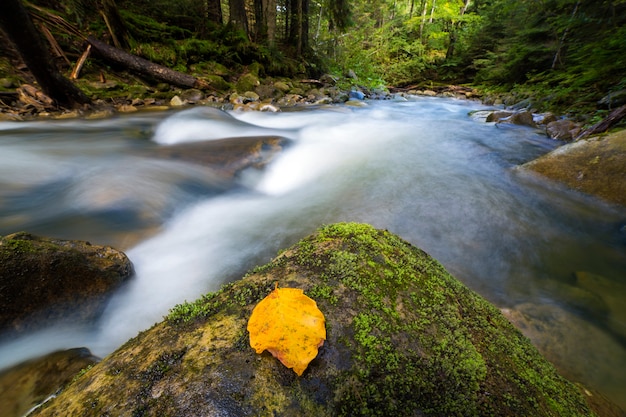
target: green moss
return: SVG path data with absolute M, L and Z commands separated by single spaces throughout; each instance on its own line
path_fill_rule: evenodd
M 328 303 L 332 305 L 336 305 L 338 301 L 338 296 L 334 294 L 334 290 L 331 286 L 324 284 L 320 284 L 315 286 L 310 290 L 308 291 L 307 295 L 314 299 L 325 299 Z

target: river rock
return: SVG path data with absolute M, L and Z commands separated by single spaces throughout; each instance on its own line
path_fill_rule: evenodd
M 568 119 L 559 119 L 547 123 L 546 128 L 546 133 L 550 138 L 565 141 L 570 141 L 576 137 L 580 132 L 581 128 L 580 124 Z
M 486 117 L 486 122 L 507 123 L 518 125 L 535 127 L 536 125 L 534 121 L 533 114 L 528 111 L 517 111 L 513 112 L 509 111 L 494 111 Z
M 170 101 L 170 106 L 175 107 L 180 107 L 184 105 L 185 104 L 183 100 L 177 95 L 175 95 Z
M 498 110 L 490 113 L 486 118 L 486 122 L 499 122 L 503 119 L 505 119 L 509 117 L 514 113 L 510 111 L 502 111 Z
M 213 168 L 217 177 L 226 180 L 232 180 L 234 176 L 248 168 L 263 169 L 279 153 L 283 151 L 291 142 L 289 139 L 277 136 L 260 136 L 258 137 L 250 137 L 230 138 L 188 143 L 184 143 L 158 148 L 154 150 L 157 156 L 197 163 Z
M 539 158 L 523 165 L 523 169 L 527 169 L 536 172 L 549 178 L 563 183 L 570 187 L 602 198 L 610 202 L 626 206 L 626 143 L 626 130 L 622 130 L 602 137 L 592 137 L 562 146 Z
M 577 287 L 578 286 L 596 296 L 604 302 L 607 307 L 605 316 L 608 327 L 623 340 L 626 341 L 626 305 L 624 301 L 626 298 L 626 285 L 622 283 L 611 280 L 603 276 L 585 271 L 577 271 L 575 274 Z
M 241 76 L 237 81 L 236 86 L 236 90 L 240 92 L 253 91 L 256 87 L 260 85 L 258 77 L 251 73 L 248 73 Z
M 54 320 L 69 319 L 85 321 L 93 319 L 101 312 L 110 294 L 132 275 L 133 270 L 131 262 L 124 253 L 107 246 L 92 245 L 88 242 L 72 240 L 64 240 L 41 237 L 22 232 L 6 236 L 0 238 L 0 330 L 14 332 L 39 327 Z
M 536 127 L 534 120 L 533 115 L 530 111 L 519 111 L 512 114 L 507 120 L 508 122 L 513 124 L 525 126 Z
M 200 90 L 196 89 L 187 89 L 189 90 L 184 90 L 180 95 L 180 99 L 184 102 L 193 103 L 191 104 L 196 103 L 204 99 L 205 97 L 204 93 Z
M 55 352 L 39 358 L 30 360 L 0 372 L 0 409 L 3 417 L 18 417 L 26 415 L 28 411 L 37 406 L 56 394 L 76 376 L 80 371 L 88 368 L 99 360 L 87 348 L 77 348 L 68 350 Z
M 291 88 L 287 83 L 280 81 L 275 81 L 273 85 L 275 89 L 279 90 L 280 91 L 285 94 L 288 93 Z
M 477 416 L 593 416 L 578 388 L 560 376 L 517 329 L 494 307 L 455 279 L 435 259 L 394 235 L 367 225 L 350 223 L 325 226 L 287 250 L 265 266 L 253 269 L 247 276 L 197 300 L 174 307 L 164 321 L 143 332 L 89 370 L 33 415 L 39 416 L 166 415 L 195 416 Z M 315 300 L 326 320 L 327 337 L 318 354 L 300 377 L 267 352 L 258 355 L 250 346 L 246 325 L 253 308 L 277 286 L 298 288 Z

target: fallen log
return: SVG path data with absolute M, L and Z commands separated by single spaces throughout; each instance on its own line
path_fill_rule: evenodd
M 588 136 L 595 134 L 602 133 L 606 131 L 611 127 L 616 124 L 623 119 L 626 115 L 626 105 L 623 105 L 610 113 L 606 118 L 587 129 L 584 130 L 581 134 L 576 137 L 576 140 L 582 139 Z
M 144 75 L 150 76 L 160 81 L 183 88 L 194 88 L 205 89 L 209 88 L 208 83 L 193 76 L 179 72 L 152 62 L 143 58 L 130 54 L 122 50 L 109 45 L 92 37 L 88 37 L 87 42 L 93 47 L 93 52 L 108 62 L 119 65 L 131 71 Z

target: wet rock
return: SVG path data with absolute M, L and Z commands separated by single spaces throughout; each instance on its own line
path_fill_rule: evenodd
M 611 391 L 606 385 L 606 380 L 617 381 L 623 380 L 623 366 L 626 366 L 626 354 L 621 344 L 608 333 L 573 314 L 555 305 L 540 305 L 525 303 L 516 306 L 510 309 L 503 309 L 504 315 L 531 340 L 543 355 L 555 365 L 564 376 L 576 381 L 583 379 L 590 381 L 591 385 L 603 387 L 605 392 Z M 595 410 L 599 416 L 626 416 L 615 402 L 587 389 L 586 391 L 588 402 L 594 405 Z M 613 370 L 613 374 L 608 376 L 604 372 L 601 380 L 597 379 L 595 370 L 599 367 L 606 368 L 604 364 L 607 357 L 611 357 L 617 363 L 622 363 L 622 367 L 618 366 Z M 564 358 L 573 357 L 585 358 L 585 363 L 574 366 Z M 620 395 L 616 391 L 615 396 Z
M 180 107 L 184 105 L 185 104 L 181 98 L 177 95 L 175 95 L 170 101 L 170 106 L 175 107 Z
M 500 122 L 500 121 L 509 117 L 514 113 L 510 111 L 492 111 L 486 118 L 486 122 Z
M 250 102 L 254 102 L 259 101 L 260 97 L 258 94 L 252 91 L 246 91 L 243 95 L 243 97 L 246 99 L 243 101 Z
M 626 154 L 626 129 L 601 137 L 593 137 L 565 145 L 535 160 L 523 165 L 523 169 L 528 169 L 552 179 L 563 183 L 570 187 L 604 199 L 610 202 L 626 206 Z
M 626 298 L 626 285 L 622 283 L 614 281 L 600 275 L 584 271 L 577 271 L 575 274 L 577 286 L 600 298 L 607 307 L 605 314 L 607 325 L 609 329 L 619 336 L 622 340 L 626 341 L 626 305 L 624 301 Z
M 117 111 L 123 113 L 131 113 L 139 111 L 137 110 L 139 109 L 135 106 L 131 104 L 123 104 L 117 108 Z
M 535 127 L 536 125 L 534 121 L 533 114 L 529 111 L 520 111 L 512 114 L 507 120 L 510 123 L 517 125 Z
M 561 377 L 499 311 L 448 274 L 439 263 L 420 250 L 388 232 L 360 224 L 330 224 L 279 255 L 275 260 L 217 292 L 174 308 L 165 320 L 137 336 L 90 370 L 34 415 L 112 415 L 122 410 L 129 415 L 157 416 L 168 415 L 203 416 L 323 416 L 518 415 L 576 417 L 592 415 L 578 388 Z M 254 306 L 276 286 L 300 288 L 315 301 L 326 318 L 327 338 L 319 353 L 300 377 L 266 352 L 258 356 L 250 346 L 246 325 Z
M 546 132 L 549 137 L 553 139 L 565 141 L 570 141 L 576 137 L 580 132 L 581 128 L 580 124 L 568 119 L 560 119 L 547 123 L 546 128 Z
M 102 310 L 110 294 L 132 275 L 132 264 L 125 254 L 107 246 L 92 245 L 88 242 L 55 239 L 35 236 L 27 233 L 17 233 L 0 238 L 0 331 L 17 332 L 41 327 L 49 322 L 59 320 L 93 320 Z
M 349 94 L 349 98 L 353 100 L 364 100 L 365 98 L 365 94 L 362 92 L 358 90 L 351 90 Z
M 205 97 L 204 93 L 200 90 L 196 89 L 190 89 L 183 91 L 180 96 L 180 98 L 183 102 L 196 103 L 200 101 Z
M 3 417 L 20 417 L 26 415 L 28 411 L 57 394 L 82 370 L 85 370 L 99 361 L 87 348 L 77 348 L 64 351 L 55 352 L 40 358 L 30 360 L 0 372 L 0 409 Z
M 277 101 L 277 105 L 281 106 L 282 107 L 287 107 L 294 106 L 300 102 L 302 101 L 302 96 L 295 94 L 288 94 L 283 97 L 282 97 Z
M 547 125 L 552 122 L 556 121 L 559 119 L 552 113 L 547 113 L 537 114 L 535 118 L 535 123 L 538 125 Z
M 530 111 L 494 111 L 486 117 L 486 122 L 507 123 L 518 125 L 536 127 L 534 120 L 533 115 Z
M 292 142 L 288 139 L 276 136 L 262 136 L 260 137 L 247 137 L 222 139 L 191 143 L 185 143 L 159 148 L 154 151 L 157 156 L 197 163 L 213 168 L 222 179 L 232 180 L 235 175 L 248 168 L 262 169 L 279 153 Z

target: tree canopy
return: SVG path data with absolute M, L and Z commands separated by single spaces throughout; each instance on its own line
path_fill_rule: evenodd
M 547 105 L 567 107 L 573 102 L 591 104 L 608 93 L 626 89 L 626 0 L 268 0 L 96 0 L 35 0 L 35 4 L 52 9 L 90 35 L 106 40 L 144 58 L 183 72 L 199 62 L 218 62 L 229 67 L 259 63 L 267 75 L 316 77 L 327 71 L 339 75 L 354 72 L 357 76 L 356 82 L 369 86 L 382 85 L 405 86 L 428 82 L 471 83 L 494 89 L 517 89 L 524 92 L 551 91 Z M 80 43 L 74 42 L 75 54 L 80 54 Z

